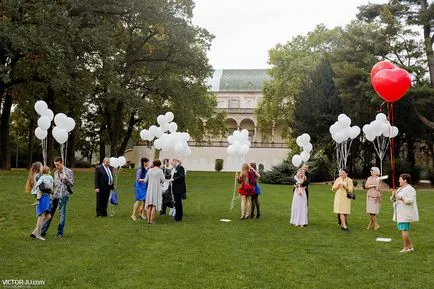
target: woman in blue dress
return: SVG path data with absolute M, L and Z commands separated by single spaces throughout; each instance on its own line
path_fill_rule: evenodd
M 135 191 L 135 202 L 134 204 L 131 218 L 135 221 L 137 220 L 136 213 L 139 206 L 140 204 L 140 216 L 142 219 L 146 219 L 146 213 L 144 209 L 144 202 L 146 199 L 147 185 L 144 181 L 148 170 L 149 164 L 149 159 L 147 158 L 142 158 L 140 162 L 142 164 L 141 165 L 138 169 L 136 174 Z

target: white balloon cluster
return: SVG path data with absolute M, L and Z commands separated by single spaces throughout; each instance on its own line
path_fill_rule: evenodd
M 329 131 L 332 135 L 332 139 L 338 144 L 346 141 L 350 139 L 355 139 L 360 133 L 360 127 L 356 126 L 351 127 L 351 120 L 348 116 L 344 114 L 340 114 L 338 117 L 338 121 L 337 121 L 332 125 L 330 127 Z
M 116 157 L 111 157 L 110 160 L 110 165 L 115 168 L 118 168 L 123 166 L 126 164 L 126 160 L 125 157 L 121 156 L 122 157 L 114 158 Z
M 346 168 L 347 159 L 350 153 L 351 144 L 353 139 L 357 138 L 361 131 L 360 127 L 356 126 L 351 127 L 351 120 L 348 116 L 344 114 L 340 114 L 337 121 L 332 125 L 330 126 L 329 131 L 332 137 L 336 144 L 337 161 L 339 169 Z
M 59 113 L 54 117 L 54 121 L 56 125 L 57 126 L 53 127 L 52 134 L 55 140 L 60 144 L 64 144 L 68 139 L 68 133 L 72 131 L 75 127 L 75 120 L 70 117 L 69 117 L 63 113 Z
M 232 156 L 236 156 L 243 160 L 249 151 L 251 144 L 249 140 L 248 141 L 249 134 L 248 130 L 244 129 L 240 131 L 239 130 L 235 130 L 232 135 L 228 136 L 227 140 L 229 144 L 228 148 L 227 149 L 227 153 Z
M 163 115 L 159 115 L 157 118 L 158 127 L 155 125 L 150 126 L 149 129 L 143 129 L 140 133 L 140 137 L 144 140 L 153 142 L 155 148 L 164 152 L 173 152 L 177 155 L 187 157 L 191 155 L 191 150 L 187 142 L 190 140 L 190 135 L 186 132 L 178 132 L 178 127 L 177 123 L 173 122 L 174 118 L 174 114 L 170 111 Z
M 305 133 L 296 138 L 296 142 L 299 147 L 302 148 L 302 152 L 299 154 L 295 154 L 292 158 L 292 163 L 295 167 L 299 167 L 302 163 L 303 161 L 306 162 L 310 159 L 311 152 L 313 148 L 313 146 L 310 142 L 311 138 L 309 134 Z
M 34 108 L 35 110 L 40 116 L 37 122 L 38 126 L 35 130 L 35 136 L 40 140 L 44 140 L 47 136 L 47 131 L 50 127 L 51 126 L 51 122 L 54 118 L 54 114 L 52 110 L 48 108 L 47 102 L 40 100 L 35 103 Z
M 374 121 L 369 124 L 363 126 L 363 131 L 367 140 L 373 143 L 375 150 L 377 154 L 380 159 L 380 173 L 382 176 L 382 162 L 385 156 L 390 139 L 395 137 L 398 135 L 399 131 L 397 127 L 391 125 L 387 119 L 386 115 L 383 113 L 378 113 Z
M 375 120 L 370 123 L 363 126 L 363 131 L 367 140 L 373 142 L 375 138 L 382 136 L 389 138 L 393 138 L 397 136 L 399 132 L 398 128 L 395 126 L 391 126 L 385 114 L 383 113 L 378 113 Z

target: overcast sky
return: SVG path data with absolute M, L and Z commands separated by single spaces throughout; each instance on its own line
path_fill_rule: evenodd
M 211 49 L 208 54 L 212 66 L 216 69 L 236 69 L 267 68 L 268 50 L 278 43 L 284 43 L 297 35 L 306 33 L 314 29 L 317 24 L 323 23 L 328 27 L 343 26 L 355 18 L 358 6 L 370 3 L 385 3 L 385 0 L 307 0 L 303 1 L 293 0 L 196 0 L 193 23 L 205 28 L 215 36 Z

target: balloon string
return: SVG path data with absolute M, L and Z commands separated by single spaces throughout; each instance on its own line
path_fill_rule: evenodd
M 394 138 L 391 138 L 390 143 L 390 158 L 391 162 L 392 178 L 392 188 L 394 189 L 396 188 L 395 181 L 395 168 L 394 149 Z M 395 123 L 394 122 L 394 110 L 393 103 L 388 104 L 388 117 L 391 124 L 391 127 L 393 127 Z

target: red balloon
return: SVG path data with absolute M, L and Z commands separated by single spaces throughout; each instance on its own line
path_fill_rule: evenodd
M 371 70 L 370 77 L 371 75 L 371 81 L 378 72 L 385 69 L 393 69 L 397 68 L 395 65 L 390 62 L 386 61 L 381 61 L 377 63 L 376 63 Z
M 377 93 L 387 102 L 394 102 L 402 98 L 411 86 L 411 79 L 409 74 L 406 70 L 399 68 L 393 69 L 384 69 L 376 73 L 372 80 L 372 84 Z

